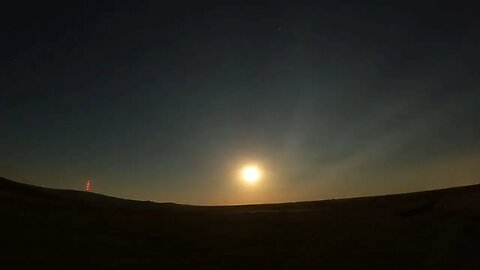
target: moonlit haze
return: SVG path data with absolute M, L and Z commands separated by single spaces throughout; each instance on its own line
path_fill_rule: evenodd
M 187 4 L 172 1 L 59 1 L 55 6 L 34 2 L 28 7 L 13 1 L 4 8 L 0 70 L 0 176 L 24 183 L 56 188 L 83 190 L 88 177 L 92 177 L 92 192 L 133 199 L 206 205 L 263 203 L 314 200 L 397 193 L 472 184 L 480 182 L 480 81 L 478 61 L 480 44 L 478 12 L 462 1 L 339 1 L 192 1 Z

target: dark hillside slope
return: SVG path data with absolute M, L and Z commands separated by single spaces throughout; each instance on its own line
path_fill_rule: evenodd
M 480 244 L 480 185 L 414 193 L 375 197 L 294 203 L 237 206 L 200 207 L 135 201 L 76 191 L 48 189 L 22 184 L 0 178 L 1 252 L 2 269 L 223 269 L 455 269 L 480 269 L 480 260 L 477 255 Z

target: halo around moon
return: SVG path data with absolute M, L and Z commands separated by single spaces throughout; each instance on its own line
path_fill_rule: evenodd
M 261 180 L 262 176 L 262 172 L 260 168 L 256 165 L 245 165 L 240 171 L 240 176 L 244 183 L 249 185 L 253 185 L 257 183 Z

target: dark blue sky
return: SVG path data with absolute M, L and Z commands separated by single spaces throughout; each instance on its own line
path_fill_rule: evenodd
M 0 76 L 0 176 L 23 182 L 59 188 L 82 189 L 87 176 L 93 177 L 96 192 L 131 198 L 201 204 L 224 204 L 319 199 L 401 192 L 477 183 L 480 171 L 480 120 L 479 31 L 478 6 L 466 1 L 181 1 L 171 5 L 159 1 L 29 1 L 7 4 L 2 10 L 2 34 Z M 266 176 L 258 187 L 250 189 L 238 185 L 236 171 L 247 162 L 258 162 L 264 167 Z

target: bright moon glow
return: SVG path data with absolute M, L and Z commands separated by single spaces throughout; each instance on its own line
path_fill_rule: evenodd
M 252 165 L 248 165 L 250 166 L 245 166 L 241 171 L 241 176 L 245 183 L 250 184 L 254 184 L 258 182 L 260 180 L 261 176 L 261 171 L 258 166 Z

